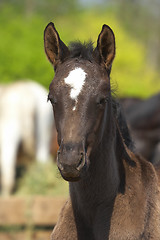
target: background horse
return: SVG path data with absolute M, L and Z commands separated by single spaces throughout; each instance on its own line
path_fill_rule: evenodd
M 59 35 L 52 22 L 46 28 L 44 34 L 44 39 L 45 51 L 49 60 L 53 64 L 55 71 L 55 76 L 49 88 L 49 99 L 53 106 L 58 137 L 59 149 L 57 159 L 57 164 L 63 178 L 69 182 L 70 194 L 70 199 L 63 208 L 58 222 L 53 232 L 52 237 L 53 240 L 61 239 L 70 240 L 122 240 L 159 239 L 160 233 L 160 200 L 158 180 L 154 167 L 151 163 L 135 155 L 131 150 L 132 144 L 126 122 L 118 102 L 114 100 L 111 93 L 110 78 L 111 67 L 115 54 L 115 38 L 112 30 L 106 25 L 104 25 L 97 41 L 97 47 L 94 49 L 91 43 L 86 44 L 74 43 L 68 48 L 61 40 Z
M 53 128 L 54 122 L 53 118 L 52 109 L 49 103 L 47 103 L 47 93 L 46 89 L 37 83 L 30 81 L 22 81 L 11 84 L 12 85 L 1 86 L 0 97 L 0 158 L 1 180 L 1 186 L 3 194 L 10 194 L 14 186 L 15 178 L 15 172 L 17 156 L 20 145 L 23 149 L 23 151 L 33 157 L 33 156 L 40 162 L 46 162 L 50 157 L 50 147 Z
M 123 106 L 126 117 L 135 145 L 135 150 L 136 152 L 141 154 L 147 159 L 153 163 L 154 165 L 159 163 L 160 161 L 160 94 L 155 94 L 155 95 L 149 98 L 144 100 L 135 98 L 127 98 L 121 99 L 122 106 Z

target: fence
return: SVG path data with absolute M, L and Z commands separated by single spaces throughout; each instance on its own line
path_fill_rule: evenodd
M 36 196 L 34 197 L 14 197 L 0 198 L 0 240 L 45 240 L 50 239 L 50 235 L 52 231 L 54 225 L 56 224 L 60 210 L 64 203 L 65 199 L 61 197 L 50 197 Z

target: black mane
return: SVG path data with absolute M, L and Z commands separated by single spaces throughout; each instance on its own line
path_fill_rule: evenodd
M 133 151 L 134 151 L 134 144 L 131 137 L 130 132 L 128 128 L 128 127 L 125 115 L 122 107 L 118 100 L 114 98 L 112 98 L 112 105 L 115 117 L 118 123 L 120 131 L 122 135 L 124 142 L 129 149 Z
M 82 58 L 84 59 L 92 62 L 93 60 L 93 54 L 94 50 L 93 43 L 92 41 L 82 43 L 79 41 L 75 41 L 77 42 L 71 42 L 69 45 L 70 54 L 70 58 Z

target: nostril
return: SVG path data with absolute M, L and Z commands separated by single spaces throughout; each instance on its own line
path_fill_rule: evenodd
M 64 169 L 64 168 L 60 162 L 59 155 L 60 157 L 60 151 L 57 151 L 57 163 L 58 167 L 62 172 Z
M 80 160 L 79 165 L 81 165 L 83 161 L 84 157 L 84 155 L 81 151 L 80 156 Z
M 82 152 L 80 154 L 82 160 L 84 156 L 84 153 Z
M 62 172 L 64 169 L 64 168 L 60 162 L 58 162 L 58 167 Z
M 81 152 L 80 155 L 80 160 L 78 166 L 75 168 L 79 171 L 85 164 L 85 156 L 83 152 Z

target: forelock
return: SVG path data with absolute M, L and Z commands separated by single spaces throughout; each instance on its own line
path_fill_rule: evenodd
M 90 42 L 92 41 L 82 43 L 78 41 L 76 42 L 71 42 L 69 45 L 70 54 L 70 58 L 81 58 L 85 60 L 91 61 L 92 63 L 93 59 L 93 50 L 94 52 L 93 42 Z

